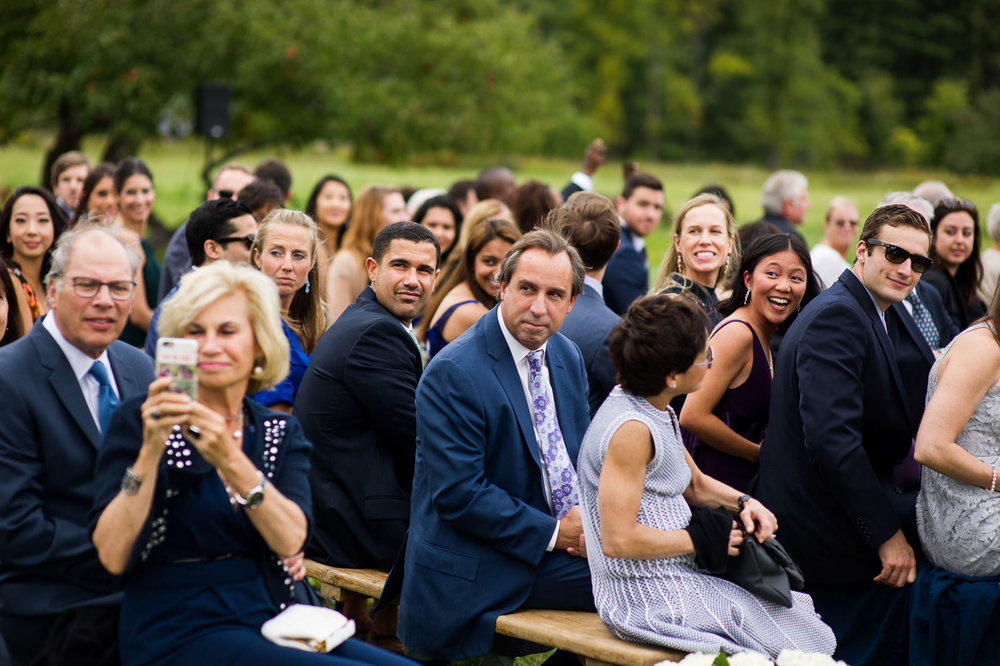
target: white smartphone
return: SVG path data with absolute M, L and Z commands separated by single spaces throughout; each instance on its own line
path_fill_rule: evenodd
M 156 377 L 162 377 L 167 376 L 172 378 L 171 390 L 187 393 L 193 400 L 197 400 L 197 374 L 198 344 L 196 340 L 184 338 L 160 337 L 157 342 L 156 351 Z

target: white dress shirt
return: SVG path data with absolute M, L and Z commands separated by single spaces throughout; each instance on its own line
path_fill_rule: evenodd
M 121 398 L 106 348 L 97 359 L 92 358 L 68 341 L 63 335 L 56 324 L 54 313 L 49 313 L 43 318 L 42 325 L 49 333 L 61 350 L 68 361 L 76 377 L 87 405 L 100 432 L 101 428 L 99 416 L 99 395 L 100 385 L 97 379 L 88 372 L 95 361 L 101 362 L 105 367 L 112 389 L 117 397 Z

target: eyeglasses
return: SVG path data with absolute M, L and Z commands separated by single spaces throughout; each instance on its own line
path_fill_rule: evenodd
M 244 242 L 248 251 L 252 248 L 255 237 L 254 233 L 243 236 L 233 236 L 214 239 L 214 241 L 225 246 L 232 242 Z
M 897 265 L 904 263 L 907 259 L 911 260 L 911 265 L 913 270 L 918 273 L 923 273 L 931 267 L 932 261 L 929 257 L 911 253 L 900 247 L 872 239 L 866 239 L 865 242 L 869 247 L 874 246 L 881 246 L 885 248 L 885 257 L 889 262 Z
M 234 191 L 230 190 L 222 189 L 217 191 L 219 198 L 226 199 L 232 199 L 234 196 Z
M 859 220 L 836 220 L 833 224 L 838 227 L 842 227 L 849 226 L 856 229 L 859 225 Z
M 74 292 L 78 297 L 85 298 L 92 298 L 96 296 L 102 287 L 107 286 L 112 299 L 120 301 L 127 300 L 132 297 L 137 283 L 133 281 L 119 280 L 121 281 L 102 282 L 95 279 L 82 277 L 78 277 L 71 280 Z
M 939 201 L 937 208 L 942 208 L 950 211 L 963 210 L 970 212 L 977 212 L 977 208 L 974 202 L 966 199 L 948 198 L 944 198 Z
M 702 362 L 691 363 L 692 367 L 697 366 L 705 365 L 709 369 L 711 368 L 714 360 L 714 355 L 713 350 L 710 345 L 707 352 L 707 360 Z

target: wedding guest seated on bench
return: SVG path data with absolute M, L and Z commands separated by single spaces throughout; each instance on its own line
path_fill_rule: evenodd
M 635 301 L 610 336 L 610 353 L 621 382 L 598 410 L 582 444 L 579 465 L 580 500 L 598 613 L 612 632 L 624 639 L 692 651 L 762 652 L 773 658 L 783 649 L 831 654 L 836 646 L 833 631 L 816 615 L 810 596 L 794 591 L 791 609 L 756 596 L 732 582 L 700 572 L 694 557 L 725 562 L 725 553 L 735 557 L 744 538 L 733 520 L 731 531 L 716 538 L 699 539 L 698 520 L 692 520 L 692 506 L 724 507 L 743 523 L 750 537 L 765 541 L 778 528 L 775 516 L 755 499 L 700 472 L 682 443 L 677 416 L 669 404 L 673 397 L 697 389 L 712 363 L 712 351 L 707 340 L 707 318 L 697 305 L 678 295 L 656 295 Z

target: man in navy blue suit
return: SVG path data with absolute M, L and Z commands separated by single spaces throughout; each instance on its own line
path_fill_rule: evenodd
M 778 516 L 781 540 L 803 571 L 817 609 L 838 637 L 837 657 L 853 664 L 907 664 L 907 586 L 915 580 L 916 556 L 901 527 L 913 520 L 914 500 L 901 501 L 894 489 L 893 470 L 908 452 L 919 422 L 910 411 L 893 344 L 887 332 L 886 310 L 906 297 L 929 265 L 930 228 L 922 215 L 901 204 L 877 208 L 866 220 L 856 251 L 856 264 L 803 310 L 783 340 L 773 383 L 768 431 L 761 453 L 756 495 Z
M 46 664 L 117 664 L 118 607 L 121 600 L 119 581 L 103 570 L 89 537 L 87 516 L 93 500 L 93 471 L 103 429 L 115 405 L 130 395 L 144 391 L 153 378 L 152 361 L 140 351 L 116 340 L 127 321 L 139 257 L 107 229 L 82 226 L 64 234 L 57 243 L 46 285 L 51 311 L 22 339 L 0 350 L 0 509 L 0 629 L 15 664 L 27 664 L 44 651 Z
M 615 203 L 622 221 L 620 244 L 607 266 L 604 281 L 604 299 L 609 308 L 621 316 L 632 302 L 648 292 L 649 263 L 643 238 L 654 230 L 662 217 L 664 202 L 663 184 L 651 174 L 635 171 L 625 182 L 622 193 Z
M 415 391 L 423 369 L 422 357 L 411 327 L 412 319 L 423 311 L 439 272 L 440 248 L 433 234 L 424 226 L 410 222 L 397 222 L 382 229 L 375 238 L 372 255 L 366 262 L 371 283 L 325 333 L 313 353 L 293 409 L 313 447 L 310 474 L 313 497 L 314 526 L 307 554 L 316 560 L 340 567 L 389 569 L 402 546 L 409 522 L 416 433 Z M 396 632 L 393 606 L 375 615 L 375 641 L 390 641 Z M 367 624 L 368 609 L 364 599 L 359 604 L 345 603 L 345 612 L 362 627 Z
M 604 303 L 602 282 L 607 264 L 619 244 L 619 227 L 617 213 L 611 201 L 605 197 L 594 193 L 579 192 L 569 197 L 565 204 L 554 212 L 552 219 L 556 229 L 578 250 L 587 270 L 584 280 L 584 290 L 560 329 L 561 333 L 577 344 L 583 356 L 588 376 L 590 413 L 592 418 L 615 384 L 616 372 L 608 351 L 608 340 L 610 332 L 621 318 Z
M 496 616 L 523 607 L 590 610 L 594 609 L 588 564 L 581 557 L 582 529 L 576 489 L 575 463 L 589 419 L 584 365 L 576 346 L 557 331 L 583 287 L 584 268 L 577 252 L 559 234 L 538 229 L 523 236 L 506 255 L 499 270 L 500 304 L 430 362 L 417 389 L 417 454 L 400 607 L 399 635 L 409 650 L 424 657 L 451 660 L 483 655 L 492 649 Z

